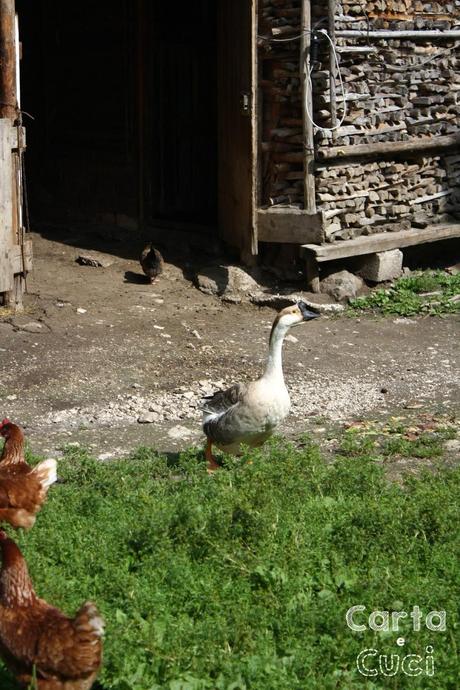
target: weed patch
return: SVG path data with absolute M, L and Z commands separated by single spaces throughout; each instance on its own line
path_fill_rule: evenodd
M 99 680 L 102 690 L 305 690 L 403 688 L 455 689 L 458 673 L 455 638 L 458 634 L 458 567 L 459 539 L 460 470 L 442 471 L 406 481 L 403 487 L 387 482 L 370 444 L 358 445 L 355 436 L 331 465 L 324 462 L 317 448 L 305 439 L 301 449 L 276 440 L 259 451 L 252 451 L 239 460 L 226 461 L 225 469 L 208 478 L 201 453 L 192 448 L 181 455 L 175 467 L 151 450 L 143 449 L 125 460 L 101 464 L 79 449 L 68 450 L 59 465 L 60 483 L 50 490 L 49 499 L 32 531 L 15 535 L 27 559 L 39 595 L 72 614 L 86 598 L 96 601 L 107 622 L 104 666 Z M 361 676 L 356 669 L 356 656 L 365 648 L 374 647 L 385 653 L 399 652 L 395 640 L 403 634 L 407 651 L 424 655 L 427 644 L 435 646 L 435 677 L 412 678 L 402 674 L 382 681 Z M 416 603 L 425 614 L 434 609 L 447 610 L 447 632 L 432 633 L 424 627 L 415 633 L 405 620 L 399 633 L 353 632 L 346 626 L 345 613 L 352 605 L 364 605 L 367 610 L 411 610 Z M 0 671 L 1 690 L 14 688 L 6 671 Z
M 367 311 L 391 315 L 412 316 L 421 314 L 428 315 L 436 315 L 460 312 L 460 301 L 454 298 L 460 294 L 460 274 L 450 275 L 441 271 L 427 271 L 401 278 L 395 281 L 394 285 L 388 289 L 377 289 L 367 296 L 357 298 L 351 301 L 349 309 L 353 313 Z

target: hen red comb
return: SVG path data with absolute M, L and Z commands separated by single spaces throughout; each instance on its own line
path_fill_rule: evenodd
M 6 425 L 11 423 L 9 419 L 7 418 L 5 418 L 5 420 L 4 418 L 0 424 L 0 428 Z

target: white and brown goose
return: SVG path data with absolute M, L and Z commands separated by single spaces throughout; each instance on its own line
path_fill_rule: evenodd
M 299 302 L 280 311 L 274 321 L 270 335 L 268 356 L 265 370 L 262 376 L 256 380 L 248 383 L 238 383 L 223 391 L 219 391 L 206 398 L 203 407 L 203 429 L 208 441 L 205 452 L 209 473 L 219 467 L 212 454 L 213 445 L 228 453 L 236 454 L 242 444 L 254 447 L 262 445 L 289 413 L 290 407 L 290 397 L 284 381 L 282 365 L 282 349 L 284 338 L 291 327 L 316 318 L 319 314 L 309 310 L 305 302 Z

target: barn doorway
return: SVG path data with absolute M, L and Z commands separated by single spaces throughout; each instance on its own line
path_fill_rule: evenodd
M 33 218 L 40 221 L 58 220 L 123 221 L 144 224 L 167 223 L 216 233 L 218 211 L 217 176 L 217 4 L 214 0 L 198 0 L 194 2 L 152 3 L 145 0 L 102 0 L 90 6 L 57 0 L 16 0 L 22 46 L 22 109 L 34 116 L 33 120 L 25 119 L 28 138 L 28 181 Z

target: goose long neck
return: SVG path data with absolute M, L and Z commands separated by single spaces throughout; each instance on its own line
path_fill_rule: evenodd
M 282 359 L 282 349 L 285 336 L 288 330 L 289 329 L 285 326 L 277 324 L 271 334 L 267 362 L 264 374 L 264 378 L 277 378 L 283 380 Z

